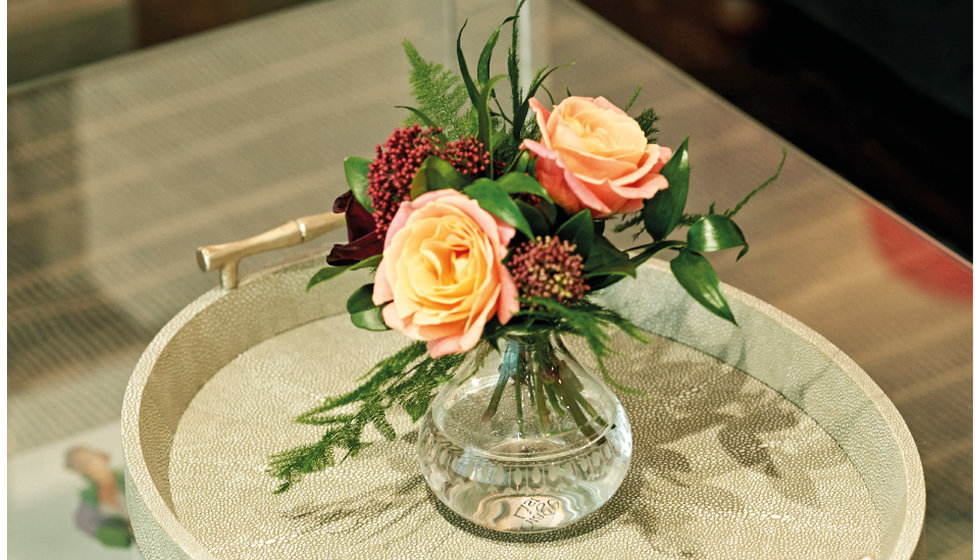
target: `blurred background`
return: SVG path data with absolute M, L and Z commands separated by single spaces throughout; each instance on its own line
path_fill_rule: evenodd
M 972 5 L 968 0 L 938 0 L 933 2 L 849 0 L 628 0 L 583 0 L 583 3 L 794 144 L 967 259 L 972 259 Z M 29 82 L 65 70 L 301 4 L 302 0 L 9 0 L 8 5 L 8 86 Z

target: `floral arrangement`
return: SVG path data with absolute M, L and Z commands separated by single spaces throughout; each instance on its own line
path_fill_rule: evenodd
M 405 108 L 411 116 L 377 148 L 374 159 L 351 157 L 343 162 L 349 190 L 335 201 L 334 211 L 346 215 L 349 243 L 332 247 L 326 266 L 309 281 L 308 289 L 350 270 L 373 269 L 373 281 L 356 290 L 346 302 L 352 323 L 368 331 L 398 330 L 414 342 L 374 366 L 363 385 L 300 416 L 298 422 L 325 426 L 325 434 L 318 442 L 273 456 L 269 471 L 283 481 L 276 492 L 285 491 L 304 474 L 336 464 L 335 449 L 343 452 L 341 460 L 354 456 L 370 444 L 362 435 L 369 424 L 390 441 L 397 436 L 385 413 L 398 404 L 416 421 L 425 413 L 436 388 L 459 369 L 467 353 L 497 351 L 508 336 L 558 332 L 583 338 L 607 380 L 622 390 L 607 374 L 602 360 L 610 353 L 608 328 L 618 328 L 645 342 L 642 332 L 620 315 L 591 301 L 594 293 L 636 273 L 637 267 L 658 253 L 671 250 L 670 270 L 687 293 L 715 315 L 736 323 L 706 253 L 740 247 L 739 259 L 749 247 L 733 217 L 750 198 L 778 177 L 779 171 L 728 211 L 685 214 L 690 172 L 688 139 L 674 149 L 656 143 L 658 115 L 650 107 L 633 117 L 628 114 L 641 89 L 621 108 L 604 98 L 570 95 L 557 103 L 542 83 L 557 67 L 541 68 L 524 91 L 518 72 L 516 13 L 493 32 L 481 53 L 473 77 L 457 40 L 459 75 L 423 59 L 409 41 L 402 43 L 412 67 L 411 80 L 417 105 Z M 491 76 L 489 64 L 502 29 L 509 22 L 513 28 L 506 75 Z M 543 415 L 549 405 L 562 414 L 574 405 L 575 395 L 555 395 L 545 386 L 537 402 Z M 649 238 L 624 251 L 606 237 L 607 224 L 615 218 L 614 231 L 634 231 L 634 240 Z M 505 110 L 503 84 L 509 84 L 510 111 Z M 551 110 L 535 97 L 540 90 L 550 99 Z M 670 237 L 680 226 L 688 228 L 684 237 Z M 486 417 L 493 416 L 496 402 L 489 402 Z M 502 374 L 494 400 L 508 379 Z

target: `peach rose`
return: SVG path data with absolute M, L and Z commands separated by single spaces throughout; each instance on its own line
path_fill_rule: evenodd
M 489 319 L 495 314 L 503 325 L 519 310 L 516 285 L 502 262 L 515 230 L 481 208 L 476 201 L 455 190 L 444 189 L 426 193 L 411 201 L 403 202 L 393 218 L 385 239 L 383 257 L 376 274 L 373 296 L 376 305 L 391 302 L 383 308 L 383 319 L 388 326 L 414 339 L 428 341 L 427 348 L 432 357 L 467 351 L 477 344 Z
M 667 179 L 659 173 L 673 152 L 668 148 L 649 143 L 636 121 L 604 98 L 568 97 L 550 112 L 532 97 L 529 105 L 535 113 L 542 136 L 541 143 L 526 138 L 521 146 L 537 156 L 535 167 L 536 177 L 555 202 L 571 213 L 588 207 L 595 219 L 618 213 L 627 213 L 641 210 L 644 201 L 668 186 Z

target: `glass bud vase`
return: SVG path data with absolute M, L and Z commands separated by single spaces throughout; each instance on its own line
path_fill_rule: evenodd
M 598 376 L 578 363 L 558 335 L 538 332 L 505 338 L 495 352 L 485 342 L 472 351 L 454 377 L 443 385 L 431 404 L 420 427 L 418 453 L 421 469 L 431 489 L 449 508 L 471 522 L 498 531 L 519 533 L 548 531 L 567 526 L 590 514 L 611 498 L 625 478 L 632 454 L 632 432 L 620 401 Z

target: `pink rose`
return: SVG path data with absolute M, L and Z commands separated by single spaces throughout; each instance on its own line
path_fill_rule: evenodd
M 495 313 L 501 324 L 506 324 L 519 308 L 516 286 L 507 269 L 502 263 L 515 230 L 481 208 L 476 201 L 455 190 L 444 189 L 426 193 L 411 201 L 402 202 L 391 223 L 384 242 L 383 257 L 375 278 L 373 300 L 377 306 L 390 301 L 383 309 L 383 319 L 388 326 L 414 339 L 428 341 L 427 348 L 432 357 L 467 351 L 477 344 L 488 321 Z
M 532 97 L 529 105 L 535 113 L 542 136 L 541 143 L 526 138 L 521 146 L 537 156 L 535 167 L 536 177 L 555 202 L 571 213 L 588 207 L 595 219 L 618 213 L 627 213 L 641 210 L 644 201 L 668 186 L 666 178 L 659 173 L 673 153 L 669 148 L 647 143 L 647 139 L 636 121 L 604 98 L 568 97 L 550 112 Z

